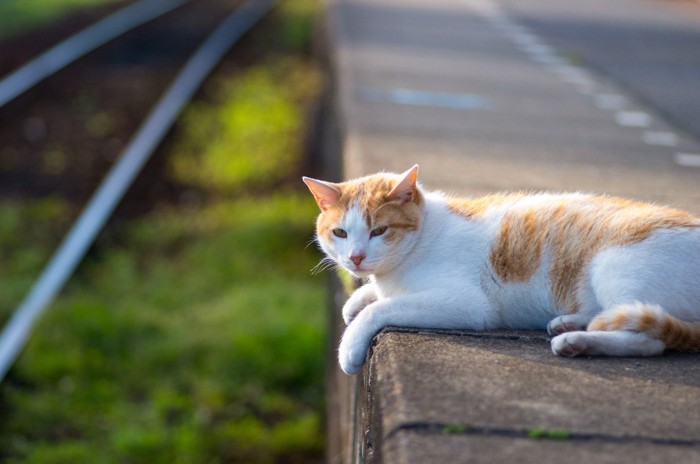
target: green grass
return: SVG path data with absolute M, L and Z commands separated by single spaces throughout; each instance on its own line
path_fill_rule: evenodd
M 4 39 L 24 33 L 32 29 L 42 26 L 69 14 L 87 8 L 118 2 L 120 0 L 3 0 L 0 4 L 0 39 Z
M 238 192 L 246 190 L 256 190 L 279 182 L 289 175 L 289 170 L 279 169 L 279 165 L 292 165 L 299 158 L 300 142 L 303 138 L 304 120 L 299 116 L 298 103 L 308 101 L 321 85 L 320 74 L 309 69 L 308 65 L 298 60 L 278 57 L 265 64 L 255 67 L 235 81 L 222 83 L 215 93 L 228 102 L 221 107 L 215 103 L 202 102 L 191 107 L 185 116 L 185 131 L 181 149 L 174 155 L 172 167 L 174 177 L 184 183 L 195 185 L 203 185 L 218 191 Z
M 4 324 L 15 306 L 29 290 L 38 273 L 61 238 L 60 233 L 69 226 L 69 206 L 57 196 L 44 199 L 26 202 L 15 200 L 0 201 L 0 324 Z
M 552 430 L 541 428 L 535 428 L 528 430 L 527 435 L 528 439 L 541 439 L 562 440 L 566 440 L 570 438 L 570 432 L 563 430 Z
M 4 404 L 12 410 L 4 419 L 0 448 L 31 462 L 77 462 L 92 462 L 96 454 L 106 462 L 204 462 L 211 459 L 240 462 L 274 462 L 281 456 L 293 463 L 295 456 L 318 456 L 322 446 L 321 434 L 324 289 L 308 272 L 318 257 L 303 247 L 310 237 L 315 205 L 298 192 L 291 191 L 264 197 L 225 201 L 196 212 L 169 211 L 133 223 L 125 230 L 119 247 L 112 247 L 87 261 L 66 293 L 47 313 L 13 372 L 13 381 L 2 390 Z
M 312 236 L 316 205 L 297 177 L 303 162 L 305 108 L 318 94 L 321 83 L 318 71 L 304 59 L 286 52 L 208 86 L 209 101 L 192 105 L 181 119 L 168 153 L 169 172 L 203 201 L 157 207 L 151 214 L 110 227 L 100 238 L 63 293 L 42 318 L 21 357 L 0 389 L 0 461 L 12 463 L 305 463 L 322 461 L 323 365 L 325 346 L 325 280 L 308 272 L 320 258 L 314 248 L 306 246 Z M 60 239 L 72 210 L 60 198 L 0 203 L 0 317 L 6 318 L 25 292 Z
M 470 427 L 466 425 L 456 424 L 449 424 L 442 428 L 442 433 L 447 435 L 452 434 L 464 434 L 470 432 Z

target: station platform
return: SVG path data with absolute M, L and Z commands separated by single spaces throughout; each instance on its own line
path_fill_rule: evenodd
M 700 59 L 682 57 L 700 46 L 700 6 L 658 1 L 632 0 L 583 2 L 544 0 L 433 0 L 326 0 L 325 27 L 333 84 L 332 114 L 335 138 L 324 155 L 333 169 L 331 181 L 383 171 L 402 172 L 418 162 L 421 182 L 428 188 L 468 196 L 511 190 L 595 192 L 662 203 L 700 213 L 700 143 L 695 122 L 700 120 L 697 83 L 687 77 L 700 70 Z M 673 353 L 651 359 L 558 358 L 552 354 L 545 331 L 507 331 L 489 332 L 386 329 L 376 337 L 362 373 L 347 377 L 329 357 L 329 463 L 538 462 L 693 462 L 700 459 L 700 360 L 697 354 Z M 338 310 L 346 295 L 335 284 L 335 348 L 343 326 Z M 624 44 L 603 42 L 605 27 L 625 27 Z M 693 89 L 697 91 L 681 103 L 674 103 L 678 89 Z M 672 56 L 682 64 L 673 70 Z M 639 55 L 630 55 L 634 41 Z

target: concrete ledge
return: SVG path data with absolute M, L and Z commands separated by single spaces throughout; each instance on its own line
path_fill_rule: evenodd
M 674 463 L 695 462 L 700 454 L 700 367 L 696 353 L 670 353 L 660 358 L 561 358 L 552 354 L 544 331 L 454 331 L 387 328 L 375 337 L 364 370 L 356 376 L 347 376 L 338 369 L 335 357 L 335 346 L 343 328 L 338 312 L 346 295 L 334 282 L 334 337 L 329 358 L 329 463 L 534 462 L 609 462 Z
M 369 432 L 363 445 L 365 462 L 456 462 L 460 459 L 470 462 L 527 462 L 521 453 L 533 453 L 539 462 L 566 456 L 621 462 L 637 455 L 641 462 L 681 462 L 700 452 L 700 368 L 694 354 L 671 354 L 662 358 L 607 359 L 603 358 L 564 359 L 554 356 L 543 333 L 527 331 L 471 332 L 445 332 L 387 329 L 377 337 L 364 376 L 362 408 L 368 411 L 360 428 Z

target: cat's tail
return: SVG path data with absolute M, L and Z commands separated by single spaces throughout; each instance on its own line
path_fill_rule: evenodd
M 620 305 L 605 311 L 594 318 L 588 326 L 587 331 L 607 331 L 622 330 L 647 333 L 651 336 L 660 340 L 665 344 L 666 349 L 685 350 L 700 350 L 700 323 L 683 321 L 671 315 L 658 306 L 636 302 L 637 303 Z

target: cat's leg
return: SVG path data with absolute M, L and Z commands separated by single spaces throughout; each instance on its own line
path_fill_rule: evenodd
M 339 362 L 342 370 L 349 374 L 358 373 L 364 362 L 372 339 L 377 332 L 383 328 L 389 326 L 429 328 L 459 328 L 482 329 L 488 326 L 487 316 L 496 312 L 490 310 L 489 302 L 483 292 L 475 288 L 454 290 L 446 289 L 427 291 L 379 300 L 369 305 L 359 313 L 346 329 L 339 348 Z
M 662 341 L 645 333 L 625 331 L 598 331 L 582 332 L 566 332 L 553 338 L 551 344 L 552 351 L 556 354 L 562 356 L 593 355 L 620 356 L 655 356 L 663 353 L 665 346 Z
M 637 303 L 626 305 L 618 305 L 595 316 L 588 326 L 588 331 L 564 333 L 553 338 L 551 345 L 553 353 L 564 356 L 589 355 L 624 356 L 652 356 L 662 354 L 665 348 L 665 344 L 651 333 L 646 332 L 638 322 L 643 319 L 647 308 L 650 312 L 647 323 L 654 322 L 660 317 L 663 312 L 660 307 Z
M 592 318 L 589 314 L 576 314 L 568 314 L 556 317 L 550 321 L 547 327 L 547 331 L 549 335 L 558 335 L 566 332 L 579 331 L 585 330 Z
M 372 303 L 378 299 L 375 285 L 372 283 L 368 283 L 355 290 L 342 308 L 342 315 L 346 325 L 351 323 L 354 318 L 368 305 Z

